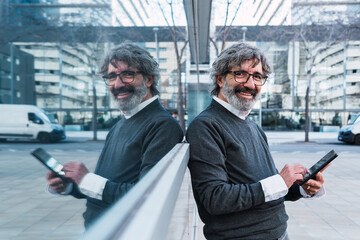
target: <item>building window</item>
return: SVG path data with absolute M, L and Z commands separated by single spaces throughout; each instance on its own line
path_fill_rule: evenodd
M 20 76 L 18 75 L 16 75 L 16 80 L 19 81 L 20 81 Z
M 18 90 L 16 93 L 16 97 L 19 98 L 21 97 L 21 94 Z

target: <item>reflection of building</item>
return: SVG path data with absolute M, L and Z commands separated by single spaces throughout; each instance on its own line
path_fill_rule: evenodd
M 111 17 L 110 0 L 96 1 L 91 2 L 83 0 L 66 1 L 60 0 L 2 0 L 0 4 L 0 18 L 2 24 L 21 26 L 38 25 L 58 26 L 63 25 L 72 26 L 76 25 L 80 26 L 89 25 L 111 25 Z
M 16 46 L 9 44 L 0 46 L 0 103 L 29 104 L 36 104 L 34 74 L 34 57 L 31 55 L 20 50 Z
M 177 96 L 178 92 L 177 87 L 177 61 L 173 42 L 159 42 L 159 50 L 158 48 L 159 56 L 158 63 L 159 63 L 161 78 L 159 85 L 160 95 L 160 101 L 165 107 L 171 111 L 175 111 L 177 107 Z M 148 42 L 146 43 L 142 43 L 145 47 L 152 55 L 156 60 L 156 43 L 152 42 Z M 186 79 L 185 66 L 186 56 L 184 56 L 182 60 L 182 77 L 183 89 L 185 88 L 184 84 Z M 179 42 L 179 48 L 183 47 L 184 42 Z
M 40 44 L 32 43 L 18 43 L 21 49 L 31 54 L 35 57 L 35 75 L 37 99 L 37 105 L 42 108 L 83 108 L 90 107 L 92 102 L 91 96 L 92 78 L 91 71 L 92 51 L 91 46 L 83 44 L 75 46 L 59 45 L 55 43 Z M 99 89 L 103 97 L 105 97 L 104 90 Z
M 57 10 L 53 8 L 48 10 L 47 13 L 40 8 L 34 7 L 27 7 L 31 4 L 43 4 L 50 1 L 42 0 L 2 0 L 0 4 L 0 24 L 15 26 L 24 26 L 33 25 L 48 24 L 48 16 L 51 12 L 51 15 L 56 14 Z M 54 3 L 58 2 L 56 0 L 50 2 Z M 23 8 L 22 6 L 26 4 Z
M 72 47 L 66 44 L 48 43 L 15 43 L 22 49 L 35 57 L 35 73 L 37 104 L 42 108 L 88 108 L 92 106 L 92 80 L 91 69 L 97 66 L 99 56 L 110 47 L 103 45 L 97 48 L 103 51 L 99 54 L 93 50 L 95 48 L 93 43 L 74 44 Z M 68 4 L 62 1 L 34 0 L 22 1 L 24 0 L 11 1 L 5 0 L 0 5 L 0 17 L 3 23 L 16 23 L 20 26 L 31 26 L 35 24 L 57 26 L 65 25 L 72 26 L 96 25 L 109 26 L 113 23 L 117 26 L 144 26 L 150 23 L 151 14 L 148 1 L 132 0 L 121 1 L 117 0 L 107 0 L 91 1 L 79 0 Z M 176 89 L 171 72 L 176 68 L 176 59 L 173 53 L 173 44 L 169 42 L 161 42 L 159 50 L 160 55 L 159 62 L 161 70 L 162 80 L 160 84 L 164 91 L 164 102 L 167 106 L 174 98 Z M 98 99 L 98 107 L 103 108 L 109 107 L 106 87 L 99 76 L 94 76 Z M 156 53 L 156 47 L 154 43 L 142 43 L 155 57 Z
M 95 44 L 74 44 L 73 46 L 63 45 L 56 43 L 18 43 L 15 44 L 23 51 L 28 53 L 34 56 L 34 62 L 37 102 L 38 106 L 44 108 L 87 108 L 92 106 L 92 80 L 93 82 L 92 70 L 96 65 L 97 50 L 95 50 Z M 42 25 L 46 30 L 46 26 L 75 25 L 95 25 L 100 24 L 109 25 L 111 17 L 110 5 L 105 3 L 110 1 L 103 1 L 103 3 L 91 4 L 87 1 L 76 1 L 71 9 L 69 4 L 62 4 L 61 1 L 33 0 L 22 1 L 24 0 L 10 1 L 6 0 L 1 3 L 0 8 L 2 24 L 6 23 L 15 24 L 19 26 L 27 26 Z M 97 96 L 98 106 L 102 107 L 107 106 L 107 101 L 105 87 L 102 82 L 98 77 L 95 80 L 95 84 L 100 86 L 97 90 Z M 20 75 L 23 69 L 16 69 Z M 105 46 L 101 45 L 102 51 Z M 101 81 L 101 85 L 96 83 Z

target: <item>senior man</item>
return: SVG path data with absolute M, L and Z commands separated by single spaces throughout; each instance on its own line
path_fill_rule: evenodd
M 190 170 L 194 195 L 201 219 L 204 223 L 204 234 L 207 239 L 287 239 L 286 229 L 288 217 L 285 211 L 284 200 L 296 200 L 302 197 L 308 198 L 321 196 L 324 192 L 322 187 L 324 180 L 322 174 L 318 173 L 315 180 L 310 180 L 301 187 L 296 182 L 301 181 L 307 172 L 306 168 L 299 164 L 287 164 L 279 173 L 276 168 L 271 156 L 266 136 L 260 127 L 247 117 L 260 94 L 261 89 L 271 71 L 270 67 L 263 53 L 258 49 L 247 44 L 241 43 L 232 46 L 222 52 L 212 65 L 211 77 L 214 87 L 212 91 L 213 99 L 209 107 L 193 120 L 187 131 L 187 139 L 190 144 L 190 160 L 188 166 Z

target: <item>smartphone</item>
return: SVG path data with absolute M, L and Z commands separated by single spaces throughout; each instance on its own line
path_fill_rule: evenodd
M 31 152 L 31 154 L 36 158 L 49 169 L 64 181 L 67 182 L 69 182 L 68 181 L 65 176 L 65 172 L 63 170 L 62 172 L 63 165 L 61 164 L 56 160 L 48 153 L 43 149 L 42 148 L 38 148 Z
M 304 178 L 299 184 L 300 186 L 307 182 L 310 179 L 315 179 L 316 174 L 320 171 L 327 165 L 332 161 L 338 156 L 336 152 L 333 150 L 332 150 L 323 157 L 309 169 L 309 173 L 307 173 L 304 177 Z

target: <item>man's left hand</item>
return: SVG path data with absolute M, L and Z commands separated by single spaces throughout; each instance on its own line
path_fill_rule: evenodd
M 79 185 L 83 177 L 89 172 L 88 170 L 83 163 L 79 162 L 70 162 L 66 164 L 65 164 L 62 170 L 65 172 L 65 177 L 70 179 L 74 182 Z
M 322 187 L 324 182 L 324 180 L 323 176 L 321 172 L 319 172 L 315 175 L 316 177 L 316 179 L 311 179 L 309 180 L 304 184 L 302 186 L 305 191 L 308 195 L 313 195 L 317 193 Z
M 313 195 L 317 193 L 322 187 L 324 182 L 324 178 L 323 177 L 322 172 L 326 170 L 332 163 L 329 163 L 319 172 L 315 175 L 315 180 L 313 179 L 307 180 L 309 181 L 305 182 L 307 183 L 302 185 L 303 188 L 308 195 Z

